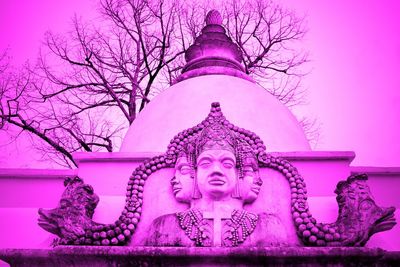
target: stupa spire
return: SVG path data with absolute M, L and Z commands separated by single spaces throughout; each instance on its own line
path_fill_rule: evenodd
M 212 75 L 216 74 L 233 76 L 252 81 L 252 79 L 245 73 L 244 68 L 241 63 L 242 59 L 242 53 L 237 45 L 226 35 L 226 31 L 222 24 L 222 15 L 216 10 L 210 10 L 205 17 L 205 26 L 202 30 L 200 35 L 195 39 L 194 44 L 189 47 L 185 53 L 185 58 L 187 63 L 184 67 L 181 75 L 177 78 L 175 82 L 179 82 L 186 79 L 206 75 Z
M 216 10 L 214 9 L 210 11 L 207 14 L 205 19 L 206 25 L 222 25 L 222 19 L 221 14 Z

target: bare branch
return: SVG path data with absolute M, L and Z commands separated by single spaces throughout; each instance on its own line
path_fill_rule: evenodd
M 214 7 L 223 12 L 224 25 L 230 38 L 237 44 L 243 55 L 242 62 L 247 73 L 288 107 L 304 103 L 304 91 L 301 86 L 301 79 L 305 75 L 304 66 L 307 61 L 307 54 L 300 49 L 297 42 L 302 39 L 305 33 L 304 19 L 270 1 L 260 0 L 229 0 L 225 2 L 206 0 L 161 0 L 98 0 L 101 18 L 85 23 L 82 19 L 74 18 L 71 31 L 64 34 L 46 33 L 45 43 L 36 65 L 28 66 L 21 70 L 8 71 L 7 54 L 0 54 L 0 129 L 5 129 L 7 124 L 14 125 L 40 138 L 44 144 L 36 144 L 37 148 L 46 156 L 65 166 L 74 166 L 72 153 L 78 151 L 112 151 L 118 147 L 121 131 L 130 125 L 155 95 L 165 89 L 177 78 L 185 64 L 184 53 L 203 29 L 205 14 Z

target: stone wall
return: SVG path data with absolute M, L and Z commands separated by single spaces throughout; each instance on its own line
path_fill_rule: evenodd
M 63 190 L 63 179 L 68 176 L 78 175 L 94 188 L 95 192 L 101 198 L 93 220 L 104 223 L 111 223 L 117 219 L 124 205 L 126 184 L 131 173 L 138 164 L 147 158 L 151 158 L 155 154 L 121 153 L 76 153 L 75 157 L 79 165 L 78 170 L 41 170 L 19 169 L 0 169 L 0 218 L 0 228 L 2 239 L 0 247 L 5 248 L 44 248 L 49 247 L 54 237 L 43 230 L 37 224 L 37 208 L 52 208 L 56 207 Z M 349 167 L 354 156 L 354 152 L 288 152 L 286 153 L 273 153 L 273 155 L 285 158 L 292 162 L 303 176 L 306 182 L 308 190 L 310 210 L 319 222 L 333 222 L 337 215 L 337 204 L 335 198 L 334 190 L 338 181 L 343 180 L 351 173 L 366 172 L 370 177 L 368 182 L 378 205 L 400 207 L 400 168 Z M 132 243 L 140 244 L 139 237 L 145 233 L 145 226 L 156 216 L 181 210 L 186 208 L 183 204 L 179 204 L 173 199 L 169 182 L 173 171 L 167 169 L 153 175 L 149 178 L 145 188 L 144 204 L 143 210 L 153 209 L 151 213 L 143 212 L 142 218 Z M 286 181 L 282 180 L 271 170 L 262 170 L 261 173 L 264 183 L 260 196 L 263 201 L 259 199 L 249 209 L 257 212 L 264 206 L 275 209 L 274 212 L 279 212 L 279 208 L 288 208 L 284 191 Z M 398 224 L 391 231 L 375 234 L 367 244 L 368 247 L 379 247 L 389 250 L 400 250 L 400 232 Z M 164 205 L 159 205 L 160 201 L 171 203 L 166 210 Z M 291 222 L 289 216 L 282 215 L 284 220 Z M 276 192 L 281 192 L 281 197 L 276 196 Z M 157 196 L 161 194 L 166 195 L 161 199 Z M 396 219 L 400 221 L 399 214 Z M 280 201 L 280 197 L 285 198 Z

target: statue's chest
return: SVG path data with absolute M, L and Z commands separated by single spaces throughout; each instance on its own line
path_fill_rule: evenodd
M 244 210 L 235 210 L 229 214 L 206 212 L 202 213 L 200 210 L 192 209 L 187 211 L 178 213 L 177 214 L 180 226 L 190 240 L 194 241 L 196 246 L 219 246 L 230 247 L 239 246 L 245 242 L 248 237 L 252 234 L 257 224 L 258 216 Z

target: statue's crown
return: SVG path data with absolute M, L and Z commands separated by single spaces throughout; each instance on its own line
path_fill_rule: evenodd
M 237 138 L 231 130 L 223 124 L 221 120 L 214 120 L 211 124 L 207 126 L 202 130 L 197 138 L 195 143 L 196 151 L 196 156 L 200 155 L 203 151 L 208 150 L 216 150 L 218 149 L 227 150 L 235 154 Z
M 214 149 L 221 149 L 230 151 L 235 155 L 239 166 L 250 165 L 257 169 L 257 156 L 265 155 L 265 146 L 258 136 L 250 131 L 235 126 L 226 119 L 223 114 L 219 102 L 211 103 L 211 108 L 210 112 L 204 121 L 197 125 L 181 132 L 172 139 L 168 149 L 167 154 L 174 159 L 181 156 L 186 155 L 194 166 L 198 156 L 204 151 Z

